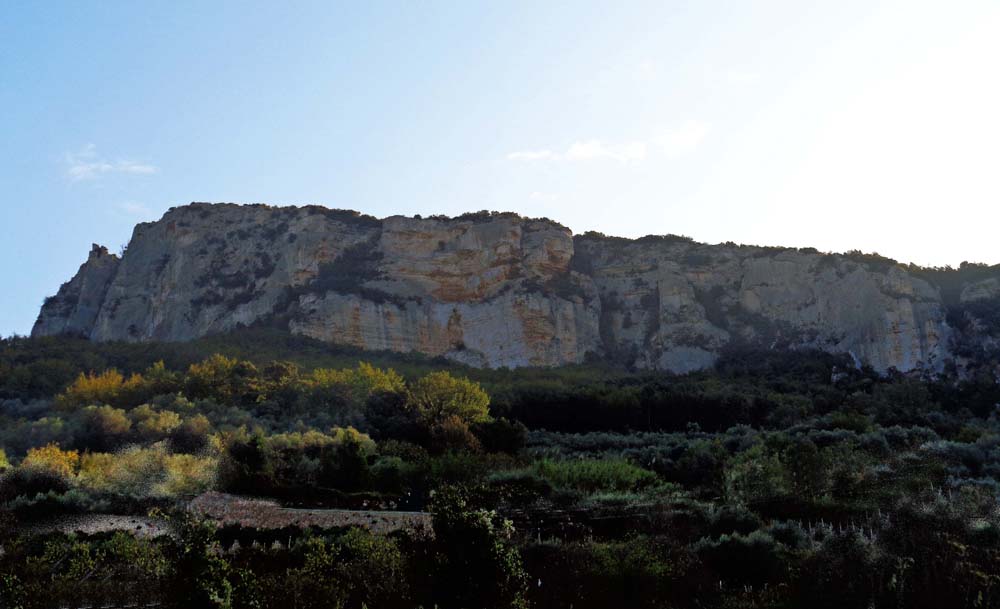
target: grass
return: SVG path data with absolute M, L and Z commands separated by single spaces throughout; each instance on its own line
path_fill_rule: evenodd
M 652 472 L 640 467 L 625 459 L 589 459 L 566 461 L 557 461 L 549 459 L 544 459 L 534 463 L 531 468 L 535 474 L 551 483 L 555 488 L 570 489 L 593 493 L 621 492 L 625 493 L 637 491 L 650 487 L 657 482 L 657 476 Z

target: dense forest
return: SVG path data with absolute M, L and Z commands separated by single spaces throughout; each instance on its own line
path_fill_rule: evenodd
M 264 328 L 183 343 L 157 344 L 95 343 L 73 338 L 11 338 L 0 341 L 0 590 L 4 607 L 111 606 L 130 603 L 183 607 L 500 608 L 715 607 L 1000 607 L 1000 385 L 986 367 L 966 377 L 885 375 L 854 366 L 850 358 L 815 352 L 730 351 L 710 370 L 679 376 L 591 364 L 555 369 L 479 370 L 438 359 L 351 351 Z M 428 512 L 433 526 L 429 535 L 403 530 L 381 535 L 362 528 L 221 526 L 186 509 L 192 499 L 208 491 L 271 498 L 290 507 Z M 125 530 L 80 534 L 45 527 L 63 518 L 97 514 L 151 516 L 169 523 L 170 535 L 141 536 Z

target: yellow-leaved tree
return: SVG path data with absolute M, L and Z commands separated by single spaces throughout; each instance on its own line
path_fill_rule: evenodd
M 381 393 L 401 392 L 405 390 L 405 384 L 402 376 L 392 369 L 379 369 L 366 362 L 359 362 L 358 367 L 353 369 L 316 369 L 304 380 L 304 384 L 314 392 L 318 394 L 324 391 L 339 393 L 340 399 L 353 404 L 363 405 L 372 394 Z
M 60 404 L 64 406 L 109 405 L 117 405 L 126 379 L 116 369 L 110 369 L 98 374 L 90 373 L 86 374 L 82 373 L 76 379 L 58 398 Z
M 76 472 L 80 459 L 79 453 L 75 450 L 70 451 L 62 450 L 55 442 L 44 446 L 30 449 L 21 463 L 21 468 L 32 469 L 52 473 L 68 479 Z
M 441 424 L 446 420 L 455 417 L 467 424 L 490 421 L 489 408 L 490 398 L 479 384 L 468 379 L 454 377 L 446 371 L 432 372 L 421 378 L 410 387 L 407 403 L 418 412 L 422 420 L 429 426 Z

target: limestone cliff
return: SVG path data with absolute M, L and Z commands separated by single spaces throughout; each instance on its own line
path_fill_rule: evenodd
M 769 348 L 815 348 L 846 354 L 879 370 L 941 369 L 953 356 L 946 306 L 936 285 L 890 260 L 854 255 L 828 255 L 809 250 L 701 244 L 677 236 L 628 240 L 591 233 L 574 237 L 567 228 L 549 220 L 483 212 L 452 218 L 375 218 L 348 211 L 319 208 L 192 204 L 170 210 L 160 221 L 138 225 L 122 259 L 97 246 L 75 277 L 44 305 L 32 335 L 81 334 L 96 340 L 183 340 L 256 323 L 278 323 L 297 334 L 362 348 L 425 352 L 478 366 L 547 366 L 580 362 L 589 356 L 612 358 L 635 366 L 681 372 L 710 366 L 727 346 L 748 345 Z M 999 299 L 995 278 L 963 286 L 962 300 Z

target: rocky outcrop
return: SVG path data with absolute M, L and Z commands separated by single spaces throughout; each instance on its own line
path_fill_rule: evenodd
M 102 306 L 109 285 L 115 276 L 120 262 L 119 257 L 109 253 L 105 247 L 94 244 L 86 261 L 71 280 L 63 285 L 55 296 L 47 298 L 32 331 L 32 336 L 65 334 L 89 336 Z
M 32 335 L 83 334 L 95 340 L 183 340 L 258 323 L 280 324 L 296 334 L 367 349 L 424 352 L 479 366 L 549 366 L 580 362 L 589 356 L 611 358 L 638 367 L 684 372 L 710 366 L 727 347 L 742 345 L 770 348 L 814 348 L 851 355 L 879 370 L 941 369 L 950 358 L 951 329 L 938 287 L 894 262 L 870 256 L 821 254 L 812 250 L 700 244 L 678 236 L 628 240 L 591 233 L 574 237 L 567 228 L 548 220 L 485 212 L 452 218 L 375 218 L 352 212 L 322 208 L 193 204 L 170 210 L 160 221 L 138 225 L 122 259 L 97 247 L 75 277 L 44 305 Z M 982 280 L 963 291 L 963 299 L 997 298 L 996 280 Z
M 968 284 L 963 289 L 960 296 L 960 301 L 964 303 L 985 300 L 993 300 L 1000 299 L 1000 278 L 994 277 Z

